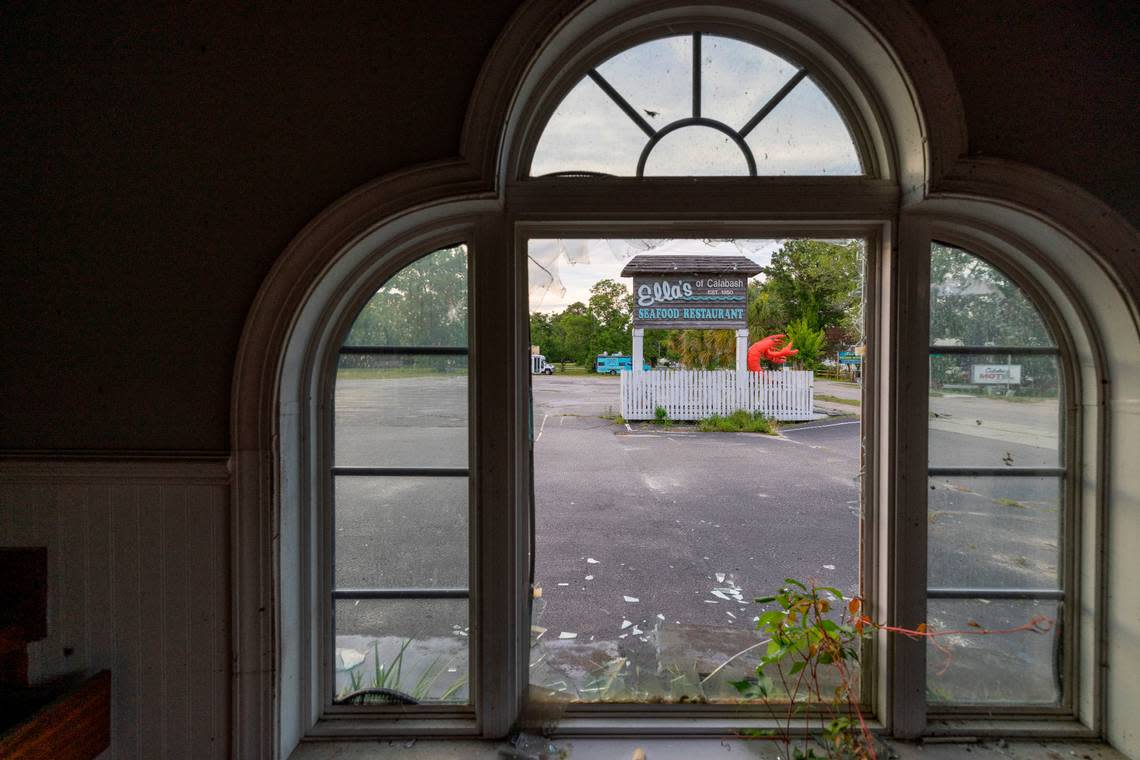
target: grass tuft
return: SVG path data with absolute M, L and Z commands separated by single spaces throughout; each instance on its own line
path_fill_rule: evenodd
M 759 433 L 772 435 L 776 433 L 777 428 L 775 422 L 766 418 L 760 413 L 738 410 L 726 416 L 716 415 L 700 420 L 697 427 L 702 432 L 742 432 Z

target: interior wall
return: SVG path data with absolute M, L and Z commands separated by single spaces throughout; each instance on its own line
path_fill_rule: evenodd
M 1018 0 L 920 0 L 916 5 L 937 36 L 953 70 L 965 107 L 971 155 L 1011 159 L 1044 169 L 1085 188 L 1121 213 L 1135 227 L 1140 226 L 1140 156 L 1133 126 L 1140 120 L 1140 65 L 1140 4 L 1119 0 L 1051 0 L 1047 3 Z
M 111 671 L 111 749 L 105 756 L 127 760 L 135 758 L 223 758 L 229 756 L 229 569 L 228 564 L 229 474 L 224 461 L 160 462 L 11 461 L 0 463 L 0 546 L 43 546 L 47 548 L 47 637 L 29 645 L 29 681 L 39 684 L 75 673 Z

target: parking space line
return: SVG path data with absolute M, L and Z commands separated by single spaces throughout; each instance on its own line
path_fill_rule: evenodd
M 820 425 L 815 425 L 804 427 L 794 428 L 783 431 L 784 434 L 794 432 L 806 430 L 812 430 L 852 424 L 859 424 L 861 420 L 852 420 L 843 422 Z
M 547 420 L 549 416 L 548 414 L 543 416 L 543 418 L 538 434 L 535 439 L 535 444 L 540 440 Z

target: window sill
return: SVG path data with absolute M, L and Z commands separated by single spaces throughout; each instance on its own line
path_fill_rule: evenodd
M 344 741 L 375 740 L 381 728 L 385 737 L 407 737 L 415 742 L 415 737 L 430 734 L 434 740 L 449 743 L 456 741 L 445 737 L 466 738 L 479 736 L 479 729 L 475 719 L 437 718 L 427 718 L 419 717 L 402 720 L 385 720 L 381 723 L 374 718 L 340 717 L 320 720 L 306 733 L 306 739 L 321 743 Z M 398 745 L 407 739 L 392 739 Z
M 1103 743 L 1063 741 L 1054 742 L 994 740 L 981 742 L 947 741 L 929 741 L 919 744 L 891 741 L 887 743 L 895 760 L 1038 760 L 1049 757 L 1077 760 L 1128 760 L 1123 754 Z M 502 760 L 500 749 L 509 746 L 505 743 L 475 740 L 415 739 L 393 739 L 366 741 L 305 741 L 290 756 L 289 760 L 358 760 L 380 758 L 429 758 L 441 760 Z M 571 760 L 629 760 L 638 748 L 644 750 L 647 760 L 691 760 L 695 757 L 712 758 L 723 756 L 729 760 L 746 750 L 748 758 L 775 760 L 780 755 L 774 744 L 762 750 L 756 742 L 724 739 L 582 739 L 554 741 L 555 747 L 566 750 Z

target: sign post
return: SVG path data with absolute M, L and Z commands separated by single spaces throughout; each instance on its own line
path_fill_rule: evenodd
M 634 327 L 632 331 L 632 372 L 636 375 L 643 373 L 644 357 L 644 328 Z

